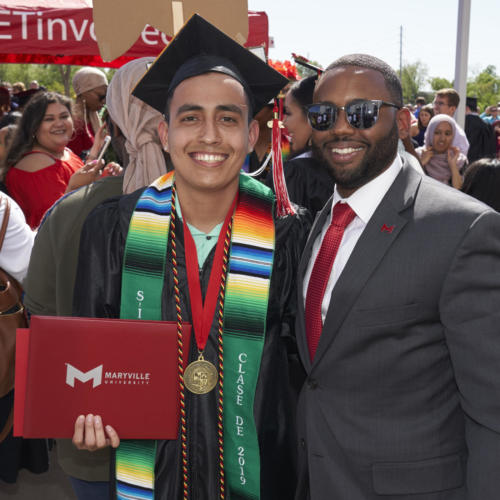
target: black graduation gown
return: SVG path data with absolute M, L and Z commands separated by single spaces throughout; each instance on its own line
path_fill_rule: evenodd
M 276 246 L 267 319 L 267 329 L 255 399 L 254 410 L 261 456 L 261 500 L 293 499 L 295 483 L 294 455 L 295 395 L 289 381 L 287 350 L 296 363 L 293 329 L 295 310 L 295 278 L 300 256 L 311 222 L 310 216 L 302 211 L 300 216 L 283 218 L 276 222 Z M 130 218 L 141 191 L 106 202 L 89 215 L 82 232 L 78 269 L 74 295 L 74 315 L 92 317 L 119 317 L 122 259 Z M 211 500 L 218 498 L 218 462 L 216 389 L 205 395 L 193 395 L 186 390 L 187 409 L 190 499 Z M 160 441 L 157 449 L 155 498 L 159 500 L 181 499 L 182 495 L 180 442 L 176 441 Z M 180 296 L 183 320 L 191 321 L 183 243 L 182 225 L 177 225 L 177 247 Z M 172 321 L 176 319 L 173 291 L 173 279 L 171 263 L 171 249 L 169 244 L 167 251 L 167 267 L 162 299 L 162 319 Z M 217 328 L 215 317 L 203 356 L 216 365 L 217 355 Z M 202 295 L 206 292 L 215 249 L 213 249 L 200 272 Z M 191 338 L 190 361 L 197 358 L 196 341 Z M 236 500 L 237 496 L 227 493 L 226 499 Z M 292 370 L 297 380 L 297 365 Z M 151 408 L 144 411 L 155 411 Z
M 318 211 L 322 209 L 326 202 L 334 192 L 334 181 L 328 171 L 328 167 L 323 163 L 313 157 L 299 157 L 286 161 L 283 166 L 285 179 L 290 200 L 298 205 L 308 209 L 312 216 L 315 216 Z M 273 189 L 273 184 L 272 173 L 270 173 L 266 179 L 265 183 Z
M 495 135 L 492 127 L 481 119 L 478 115 L 467 114 L 465 118 L 465 133 L 470 144 L 469 150 L 467 155 L 469 164 L 481 158 L 496 158 L 496 144 Z

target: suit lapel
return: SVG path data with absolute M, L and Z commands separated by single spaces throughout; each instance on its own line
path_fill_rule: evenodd
M 313 246 L 316 239 L 321 232 L 331 211 L 333 196 L 332 196 L 321 211 L 317 214 L 306 243 L 301 259 L 298 270 L 297 289 L 298 296 L 297 303 L 296 332 L 297 343 L 300 355 L 304 366 L 307 372 L 310 372 L 311 365 L 305 329 L 305 319 L 303 289 L 304 277 L 310 260 Z
M 408 166 L 403 168 L 378 207 L 364 230 L 334 288 L 331 296 L 330 305 L 323 328 L 314 361 L 314 365 L 318 363 L 330 344 L 334 341 L 346 317 L 365 284 L 377 267 L 390 247 L 403 229 L 407 221 L 400 213 L 413 204 L 416 191 L 421 180 L 421 176 L 412 167 Z
M 299 279 L 302 283 L 311 255 L 313 246 L 316 239 L 321 232 L 331 211 L 333 195 L 327 202 L 321 211 L 316 214 L 315 220 L 309 234 L 306 244 L 304 248 L 299 266 Z

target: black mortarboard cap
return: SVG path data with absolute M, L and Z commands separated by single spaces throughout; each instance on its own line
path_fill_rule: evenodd
M 468 106 L 474 113 L 477 109 L 477 104 L 478 100 L 477 97 L 467 96 L 466 99 L 466 106 Z
M 238 80 L 244 87 L 250 99 L 254 115 L 272 99 L 288 83 L 287 79 L 256 56 L 197 14 L 194 14 L 162 52 L 155 61 L 133 91 L 133 95 L 145 102 L 162 113 L 166 111 L 167 99 L 181 82 L 189 78 L 211 72 L 218 72 L 226 74 Z

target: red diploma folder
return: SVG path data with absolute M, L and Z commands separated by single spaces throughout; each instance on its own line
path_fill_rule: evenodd
M 21 329 L 17 331 L 14 415 L 14 435 L 29 438 L 72 438 L 75 420 L 80 414 L 102 415 L 104 425 L 111 424 L 120 437 L 126 439 L 176 439 L 178 434 L 179 406 L 178 344 L 176 323 L 156 321 L 32 316 L 29 329 Z M 188 358 L 191 328 L 190 324 L 183 324 L 183 357 L 185 366 Z

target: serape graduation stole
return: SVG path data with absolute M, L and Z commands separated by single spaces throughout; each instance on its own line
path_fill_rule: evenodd
M 173 172 L 155 180 L 143 193 L 137 203 L 130 222 L 125 248 L 122 273 L 122 280 L 120 318 L 128 319 L 161 320 L 161 298 L 164 280 L 166 247 L 168 242 L 171 205 L 171 190 L 173 182 Z M 154 500 L 154 471 L 156 456 L 156 440 L 122 440 L 115 454 L 116 492 L 118 500 Z
M 270 283 L 274 259 L 275 231 L 273 215 L 274 195 L 268 188 L 242 173 L 240 177 L 238 202 L 233 219 L 229 263 L 224 303 L 223 337 L 224 353 L 224 464 L 226 487 L 241 498 L 256 500 L 260 499 L 260 454 L 256 427 L 253 413 L 255 394 L 264 343 Z M 153 182 L 141 195 L 132 216 L 126 243 L 122 275 L 121 318 L 130 319 L 161 320 L 161 303 L 165 269 L 170 219 L 172 188 L 175 174 L 171 172 Z M 116 452 L 116 486 L 118 499 L 154 499 L 154 472 L 156 453 L 156 441 L 140 440 L 122 441 Z

